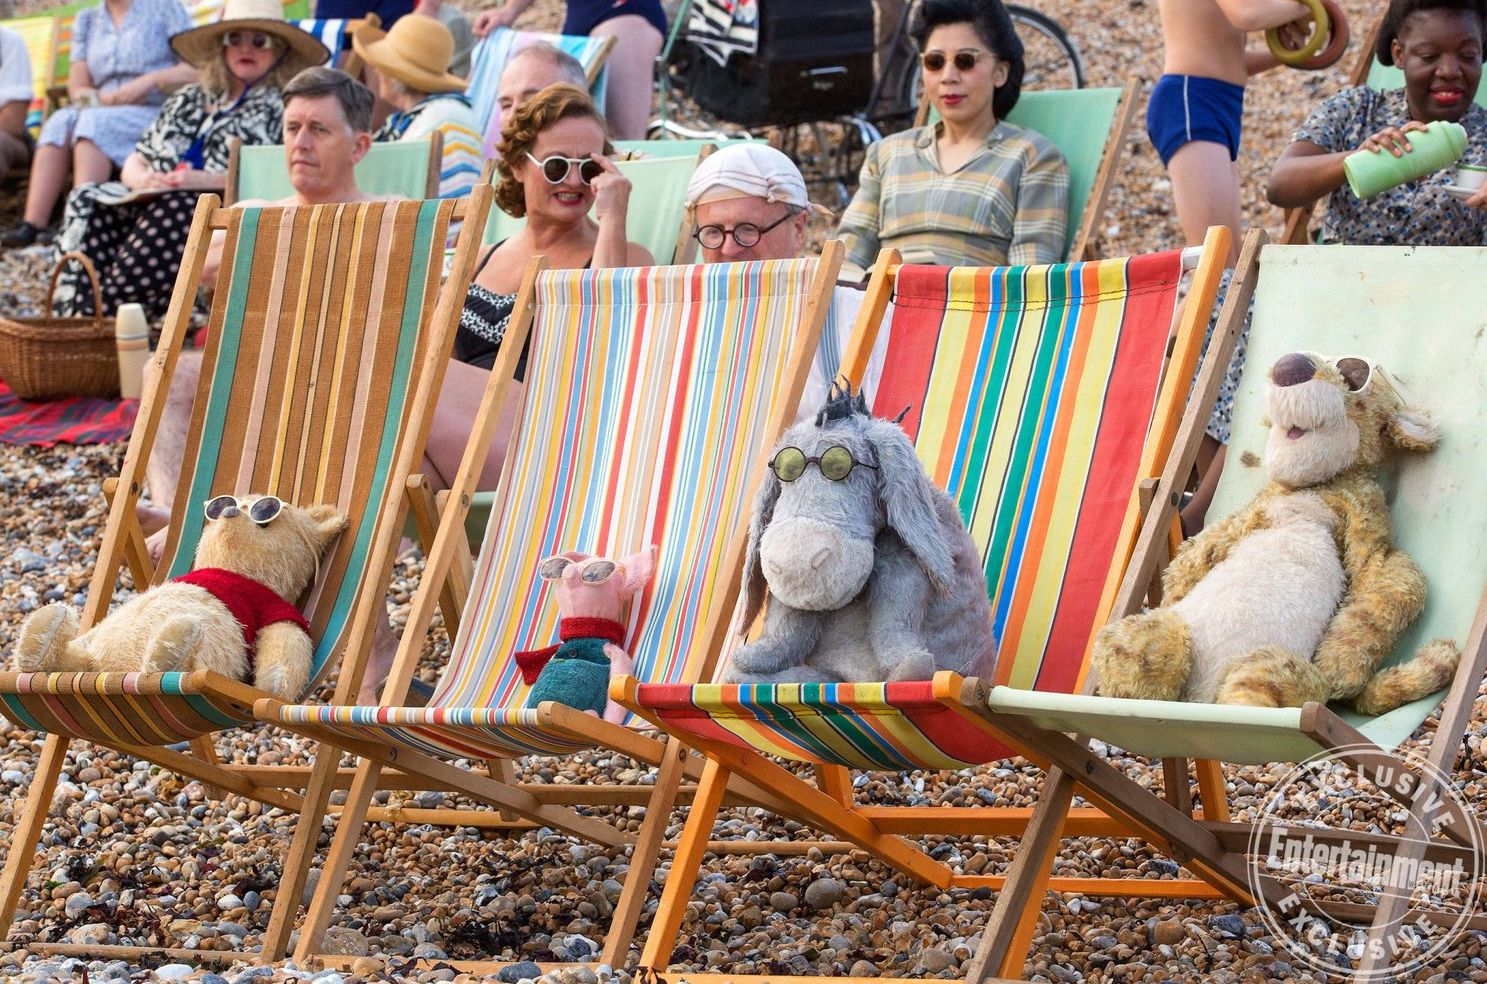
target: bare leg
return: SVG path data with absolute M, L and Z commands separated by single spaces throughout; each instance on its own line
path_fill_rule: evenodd
M 1168 163 L 1167 168 L 1172 182 L 1174 203 L 1185 240 L 1190 246 L 1202 244 L 1208 226 L 1227 225 L 1233 236 L 1228 266 L 1237 261 L 1239 240 L 1244 230 L 1239 184 L 1235 162 L 1230 160 L 1227 147 L 1209 141 L 1193 141 L 1181 147 Z
M 639 15 L 627 15 L 607 19 L 592 30 L 591 36 L 613 36 L 616 40 L 608 60 L 609 70 L 605 114 L 613 135 L 617 139 L 634 140 L 643 139 L 651 110 L 654 61 L 664 42 L 664 38 L 649 21 Z
M 201 353 L 187 350 L 182 352 L 178 358 L 150 456 L 146 466 L 146 480 L 150 503 L 139 507 L 139 518 L 146 534 L 151 534 L 148 544 L 152 558 L 157 560 L 164 547 L 164 527 L 168 522 L 181 471 L 193 405 L 201 369 Z M 145 364 L 144 383 L 148 389 L 157 373 L 154 361 Z
M 45 228 L 49 223 L 52 213 L 68 182 L 69 175 L 70 155 L 66 148 L 56 145 L 37 146 L 33 159 L 23 219 L 38 228 Z
M 490 372 L 452 359 L 445 374 L 422 466 L 434 491 L 448 490 L 453 483 L 470 437 L 471 426 L 476 417 Z M 476 485 L 478 491 L 490 491 L 495 489 L 514 426 L 517 409 L 524 391 L 524 384 L 515 384 L 499 417 L 487 457 Z
M 75 186 L 87 183 L 97 183 L 107 181 L 112 174 L 113 168 L 113 161 L 90 140 L 78 140 L 73 147 L 73 182 Z
M 456 360 L 451 360 L 440 392 L 422 467 L 434 491 L 445 491 L 452 485 L 470 438 L 471 425 L 476 418 L 490 372 Z M 377 705 L 377 692 L 390 671 L 399 643 L 390 626 L 385 609 L 380 611 L 357 701 L 364 705 Z M 479 492 L 495 489 L 514 426 L 517 410 L 524 388 L 518 383 L 512 390 L 498 420 L 490 448 L 477 485 Z
M 1199 480 L 1192 498 L 1180 514 L 1185 537 L 1195 535 L 1204 527 L 1207 510 L 1212 502 L 1224 465 L 1226 448 L 1211 436 L 1206 434 L 1202 438 L 1198 467 Z M 1209 458 L 1209 464 L 1203 464 L 1204 457 Z

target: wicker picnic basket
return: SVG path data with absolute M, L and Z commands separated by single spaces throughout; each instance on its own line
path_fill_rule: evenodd
M 119 371 L 114 329 L 104 316 L 99 280 L 92 262 L 80 252 L 68 252 L 61 257 L 51 275 L 42 316 L 17 318 L 0 317 L 0 378 L 22 399 L 44 399 L 68 396 L 118 397 L 119 393 Z M 52 316 L 52 300 L 59 276 L 69 260 L 81 263 L 92 285 L 95 313 L 92 317 Z

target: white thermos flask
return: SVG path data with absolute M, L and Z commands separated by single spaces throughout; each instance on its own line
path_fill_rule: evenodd
M 115 331 L 119 370 L 121 396 L 126 399 L 139 399 L 142 391 L 142 378 L 144 367 L 150 356 L 148 323 L 141 305 L 136 303 L 127 303 L 119 306 L 116 316 Z

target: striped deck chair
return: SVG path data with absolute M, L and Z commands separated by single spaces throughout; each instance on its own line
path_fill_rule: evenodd
M 54 14 L 16 19 L 4 22 L 3 26 L 17 33 L 25 42 L 33 80 L 33 99 L 28 109 L 26 124 L 33 137 L 38 135 L 45 114 L 48 90 L 55 82 L 54 69 L 60 21 Z
M 1312 879 L 1306 870 L 1274 875 L 1249 840 L 1255 825 L 1200 819 L 1113 766 L 1068 733 L 1098 738 L 1133 755 L 1170 760 L 1215 758 L 1241 764 L 1300 763 L 1327 753 L 1395 798 L 1413 825 L 1393 830 L 1380 812 L 1282 816 L 1317 846 L 1334 848 L 1349 841 L 1411 873 L 1424 858 L 1444 867 L 1479 864 L 1487 827 L 1468 811 L 1431 805 L 1436 775 L 1453 773 L 1487 666 L 1487 519 L 1478 490 L 1487 479 L 1482 443 L 1487 423 L 1478 389 L 1487 367 L 1478 338 L 1487 289 L 1478 273 L 1487 249 L 1265 245 L 1264 233 L 1254 230 L 1240 256 L 1220 328 L 1228 349 L 1252 294 L 1256 299 L 1247 355 L 1251 367 L 1266 367 L 1293 350 L 1367 356 L 1386 368 L 1411 400 L 1434 415 L 1445 438 L 1431 453 L 1400 459 L 1387 482 L 1395 543 L 1419 564 L 1428 585 L 1427 605 L 1386 663 L 1409 657 L 1427 639 L 1446 638 L 1462 643 L 1463 657 L 1449 689 L 1372 718 L 1334 705 L 1264 708 L 1034 693 L 1005 687 L 981 688 L 973 704 L 1015 748 L 1035 748 L 1052 763 L 1037 810 L 1055 819 L 1068 800 L 1070 774 L 1086 797 L 1139 822 L 1145 840 L 1245 906 L 1268 902 L 1272 911 L 1338 917 L 1351 965 L 1332 963 L 1339 950 L 1276 947 L 1277 955 L 1312 972 L 1361 980 L 1424 979 L 1434 971 L 1416 966 L 1388 942 L 1405 928 L 1433 922 L 1427 942 L 1437 955 L 1426 964 L 1447 962 L 1436 942 L 1450 944 L 1446 928 L 1487 930 L 1479 904 L 1450 902 L 1444 907 L 1386 890 L 1365 904 L 1330 888 L 1342 879 L 1321 873 L 1320 893 L 1299 886 Z M 1176 506 L 1161 498 L 1146 520 L 1115 615 L 1138 611 L 1147 578 L 1165 562 L 1160 545 Z M 1262 419 L 1267 372 L 1251 370 L 1236 393 L 1232 454 L 1259 455 L 1268 437 Z M 1047 824 L 1028 833 L 1013 866 L 1029 873 L 1018 898 L 1034 898 L 1060 847 L 1056 828 Z M 1248 503 L 1267 480 L 1262 468 L 1233 468 L 1220 481 L 1211 515 L 1218 518 Z M 1438 709 L 1439 721 L 1428 733 L 1428 749 L 1407 756 L 1398 749 Z M 1199 402 L 1216 394 L 1227 352 L 1219 352 L 1217 375 L 1200 383 Z M 999 913 L 991 921 L 1037 921 L 1037 911 Z M 1343 771 L 1327 780 L 1346 790 L 1353 780 Z M 1451 297 L 1448 304 L 1421 303 L 1426 294 Z M 1025 945 L 1004 962 L 1022 966 Z M 1186 422 L 1200 434 L 1205 414 Z
M 498 156 L 496 146 L 500 139 L 501 127 L 500 111 L 496 102 L 499 79 L 514 52 L 536 42 L 548 43 L 575 57 L 585 69 L 589 88 L 596 104 L 602 110 L 605 105 L 607 82 L 607 59 L 614 42 L 613 36 L 572 36 L 497 28 L 476 43 L 471 53 L 468 90 L 477 122 L 483 130 L 482 157 L 492 159 Z
M 370 617 L 382 605 L 406 505 L 406 480 L 421 456 L 477 244 L 473 234 L 460 243 L 450 287 L 441 288 L 442 244 L 450 223 L 469 216 L 479 228 L 493 192 L 480 188 L 468 202 L 371 203 L 307 208 L 220 209 L 214 196 L 201 197 L 157 356 L 162 371 L 145 394 L 117 486 L 82 620 L 85 629 L 106 613 L 119 567 L 127 562 L 137 584 L 157 583 L 190 570 L 207 498 L 223 493 L 264 492 L 298 503 L 334 502 L 349 520 L 303 606 L 315 641 L 314 685 L 342 661 L 335 688 L 343 700 L 356 691 L 370 638 Z M 251 707 L 263 692 L 211 672 L 155 674 L 0 674 L 0 713 L 17 724 L 49 735 L 8 849 L 0 892 L 0 924 L 10 927 L 71 739 L 81 739 L 145 758 L 216 788 L 306 813 L 297 831 L 313 848 L 338 756 L 321 757 L 307 781 L 258 770 L 251 778 L 216 760 L 212 733 L 254 723 Z M 135 515 L 136 500 L 185 334 L 209 239 L 216 228 L 227 235 L 184 461 L 162 563 L 152 570 Z M 285 906 L 274 912 L 264 943 L 264 956 L 281 957 L 290 929 Z M 289 865 L 279 882 L 283 898 L 298 899 L 308 869 Z M 189 740 L 193 755 L 164 747 Z
M 258 704 L 259 718 L 362 755 L 295 958 L 302 962 L 318 955 L 383 765 L 446 784 L 507 812 L 608 846 L 634 845 L 626 886 L 605 943 L 605 953 L 623 958 L 639 917 L 682 773 L 681 747 L 554 703 L 523 707 L 528 689 L 511 654 L 556 640 L 557 613 L 536 572 L 541 559 L 573 548 L 618 558 L 653 545 L 658 548 L 655 577 L 629 610 L 630 652 L 644 678 L 692 683 L 709 675 L 736 599 L 747 515 L 766 449 L 793 416 L 838 268 L 841 246 L 829 243 L 822 260 L 545 273 L 524 285 L 449 502 L 468 502 L 528 328 L 533 324 L 524 403 L 454 637 L 450 659 L 428 708 Z M 608 747 L 661 769 L 655 785 L 606 790 L 616 797 L 491 779 L 449 760 L 506 761 L 525 755 L 552 756 Z M 443 514 L 386 690 L 396 701 L 406 694 L 435 604 L 442 603 L 447 573 L 469 560 L 464 508 L 447 508 Z M 644 803 L 646 825 L 633 837 L 563 804 Z M 450 824 L 511 825 L 495 811 L 446 810 L 408 818 Z
M 1176 434 L 1228 242 L 1227 231 L 1218 228 L 1202 250 L 1185 254 L 1199 265 L 1168 361 L 1168 343 L 1185 255 L 1182 251 L 1068 265 L 1001 268 L 898 267 L 892 250 L 880 257 L 842 372 L 859 379 L 890 291 L 895 302 L 883 372 L 871 400 L 876 415 L 893 417 L 909 406 L 903 422 L 926 469 L 955 499 L 983 555 L 1000 648 L 996 679 L 1063 693 L 1078 688 L 1088 641 L 1109 610 L 1110 581 L 1122 572 L 1139 530 L 1138 484 L 1159 474 Z M 899 835 L 954 834 L 1016 837 L 1029 820 L 1026 812 L 1004 808 L 922 808 L 857 804 L 849 770 L 960 770 L 1014 755 L 959 704 L 963 679 L 944 673 L 921 682 L 686 686 L 615 679 L 611 696 L 705 755 L 708 761 L 639 965 L 658 974 L 667 968 L 728 780 L 739 775 L 787 800 L 787 816 L 839 838 L 919 880 L 941 888 L 1000 886 L 999 877 L 960 874 Z M 815 785 L 774 763 L 771 756 L 815 766 Z M 1081 821 L 1098 830 L 1120 825 L 1093 811 Z M 1089 892 L 1089 880 L 1068 880 L 1054 887 Z M 1143 882 L 1143 894 L 1161 894 L 1156 882 Z

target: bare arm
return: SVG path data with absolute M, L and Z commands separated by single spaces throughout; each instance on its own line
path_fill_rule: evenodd
M 85 62 L 78 60 L 73 60 L 70 64 L 66 86 L 69 99 L 76 100 L 80 92 L 95 89 L 94 84 Z
M 137 153 L 131 153 L 126 159 L 121 169 L 120 181 L 131 189 L 140 189 L 164 187 L 164 173 L 154 170 L 142 156 Z
M 1245 31 L 1263 31 L 1296 21 L 1310 18 L 1309 8 L 1297 0 L 1214 0 L 1227 21 L 1236 28 Z
M 1304 206 L 1320 199 L 1341 186 L 1345 179 L 1343 161 L 1353 150 L 1331 152 L 1317 144 L 1303 140 L 1293 142 L 1287 146 L 1273 168 L 1267 187 L 1267 196 L 1272 204 L 1285 208 Z M 1387 127 L 1368 137 L 1358 149 L 1400 157 L 1411 149 L 1407 133 L 1425 130 L 1425 124 L 1412 120 L 1402 127 Z
M 26 119 L 30 104 L 24 101 L 17 100 L 0 105 L 0 131 L 18 138 L 23 138 L 26 132 Z
M 497 27 L 512 27 L 520 16 L 530 7 L 535 0 L 508 0 L 504 4 L 481 11 L 472 18 L 471 25 L 473 32 L 478 36 L 483 37 Z

